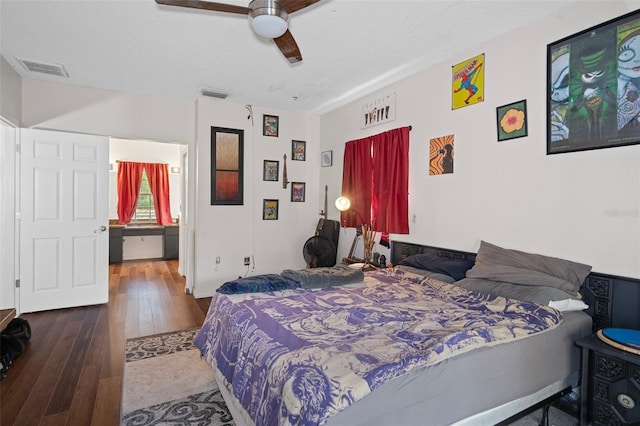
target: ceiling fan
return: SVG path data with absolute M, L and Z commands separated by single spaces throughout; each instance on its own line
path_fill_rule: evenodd
M 230 4 L 196 0 L 155 0 L 157 4 L 208 10 L 213 11 L 246 15 L 249 17 L 252 28 L 260 37 L 272 39 L 280 50 L 290 63 L 302 62 L 302 56 L 297 44 L 288 28 L 288 15 L 316 3 L 321 0 L 252 0 L 247 7 Z

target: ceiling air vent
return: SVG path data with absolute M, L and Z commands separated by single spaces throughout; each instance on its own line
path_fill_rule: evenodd
M 30 60 L 18 58 L 16 58 L 24 67 L 26 69 L 31 72 L 42 73 L 51 75 L 55 75 L 63 77 L 67 77 L 69 76 L 66 70 L 63 65 L 51 63 L 48 63 Z
M 212 90 L 208 89 L 204 89 L 200 92 L 202 96 L 212 97 L 218 99 L 225 99 L 229 96 L 228 95 L 227 93 L 219 92 Z

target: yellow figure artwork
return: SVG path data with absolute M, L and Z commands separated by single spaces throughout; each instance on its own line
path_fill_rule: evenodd
M 452 109 L 456 109 L 484 101 L 484 54 L 482 54 L 463 62 L 452 67 Z

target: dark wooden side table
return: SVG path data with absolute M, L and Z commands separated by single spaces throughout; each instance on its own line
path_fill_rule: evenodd
M 605 343 L 594 334 L 576 341 L 576 344 L 582 348 L 581 400 L 580 425 L 640 425 L 640 356 L 614 347 Z

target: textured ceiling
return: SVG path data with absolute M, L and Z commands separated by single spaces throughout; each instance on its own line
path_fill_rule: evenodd
M 321 113 L 329 110 L 525 24 L 538 19 L 579 0 L 404 1 L 396 0 L 323 0 L 290 16 L 289 27 L 301 50 L 303 62 L 290 65 L 271 41 L 261 39 L 253 33 L 246 18 L 238 15 L 157 5 L 153 0 L 0 0 L 0 52 L 23 78 L 38 79 L 136 94 L 191 101 L 205 88 L 228 93 L 228 101 L 280 109 Z M 69 78 L 29 72 L 18 62 L 17 58 L 65 65 Z M 246 6 L 249 1 L 229 0 L 231 4 Z

